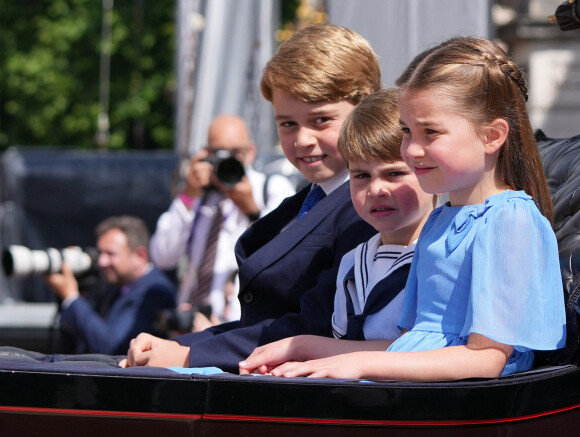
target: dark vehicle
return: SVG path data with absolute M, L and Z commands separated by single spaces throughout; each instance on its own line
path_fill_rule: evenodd
M 0 427 L 5 435 L 97 436 L 108 435 L 140 436 L 146 435 L 197 436 L 384 436 L 485 436 L 498 435 L 521 436 L 546 436 L 555 432 L 576 435 L 580 416 L 580 371 L 576 365 L 548 367 L 501 379 L 431 383 L 375 382 L 297 378 L 292 379 L 224 374 L 212 375 L 182 375 L 167 369 L 121 369 L 84 363 L 33 364 L 25 359 L 3 358 L 0 362 Z
M 554 228 L 559 242 L 562 275 L 567 304 L 568 337 L 566 349 L 537 357 L 536 366 L 530 371 L 495 379 L 473 379 L 450 382 L 418 383 L 411 382 L 310 379 L 305 378 L 285 379 L 266 376 L 242 376 L 225 373 L 203 375 L 200 369 L 189 369 L 199 373 L 185 374 L 165 368 L 117 368 L 118 357 L 51 355 L 48 363 L 45 356 L 13 348 L 0 348 L 0 429 L 3 435 L 99 436 L 103 435 L 240 436 L 437 436 L 518 436 L 577 435 L 580 422 L 580 385 L 578 321 L 578 300 L 580 290 L 580 136 L 562 140 L 551 139 L 538 132 L 537 137 L 555 206 Z

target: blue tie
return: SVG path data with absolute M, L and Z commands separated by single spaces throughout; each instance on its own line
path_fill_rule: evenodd
M 318 185 L 313 185 L 310 191 L 306 197 L 300 211 L 298 215 L 298 219 L 302 218 L 305 214 L 317 204 L 320 200 L 326 196 L 322 188 Z

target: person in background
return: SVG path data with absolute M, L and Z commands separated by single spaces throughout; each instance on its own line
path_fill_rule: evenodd
M 181 326 L 183 332 L 202 330 L 211 325 L 239 319 L 240 309 L 235 282 L 237 267 L 234 250 L 236 241 L 249 225 L 278 206 L 283 199 L 296 193 L 287 177 L 275 174 L 268 176 L 253 169 L 252 164 L 256 157 L 256 147 L 252 141 L 246 124 L 241 117 L 230 115 L 219 115 L 213 119 L 209 128 L 207 146 L 190 160 L 185 177 L 185 185 L 166 212 L 160 216 L 150 244 L 151 257 L 156 266 L 162 269 L 174 269 L 186 256 L 186 262 L 180 278 L 178 297 L 178 311 L 182 315 L 177 320 L 186 320 L 183 324 L 193 323 L 193 326 Z M 185 314 L 191 315 L 192 319 L 188 319 Z
M 108 304 L 103 315 L 99 314 L 81 294 L 78 283 L 69 266 L 65 262 L 61 273 L 48 274 L 45 279 L 61 302 L 60 326 L 61 332 L 61 342 L 67 351 L 78 354 L 93 353 L 116 355 L 125 353 L 131 339 L 140 332 L 149 332 L 157 335 L 155 324 L 159 311 L 175 307 L 175 287 L 168 278 L 149 261 L 149 232 L 144 222 L 139 218 L 128 216 L 114 216 L 106 219 L 97 225 L 95 230 L 98 252 L 98 267 L 105 281 L 109 286 L 107 292 Z

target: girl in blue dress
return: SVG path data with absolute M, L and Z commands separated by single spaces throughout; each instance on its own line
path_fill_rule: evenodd
M 452 39 L 417 56 L 397 82 L 399 93 L 400 122 L 403 132 L 402 157 L 417 176 L 421 187 L 428 193 L 449 193 L 449 202 L 433 211 L 420 234 L 405 291 L 405 300 L 399 326 L 403 333 L 386 351 L 361 351 L 302 362 L 287 362 L 270 371 L 271 375 L 408 380 L 449 380 L 473 377 L 495 377 L 529 369 L 533 360 L 533 351 L 557 349 L 565 345 L 565 313 L 556 239 L 551 227 L 552 205 L 525 104 L 527 91 L 521 72 L 495 43 L 480 38 L 462 37 Z

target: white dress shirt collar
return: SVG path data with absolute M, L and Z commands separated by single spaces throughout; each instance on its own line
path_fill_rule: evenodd
M 338 188 L 345 182 L 349 179 L 349 173 L 346 168 L 345 171 L 338 174 L 329 180 L 322 182 L 318 185 L 322 188 L 326 195 L 328 195 Z

